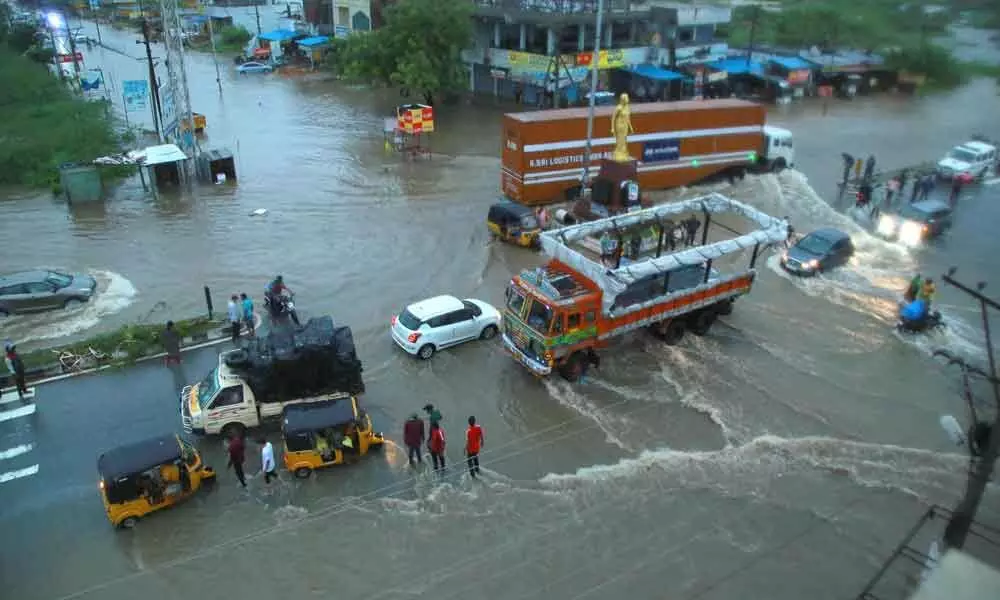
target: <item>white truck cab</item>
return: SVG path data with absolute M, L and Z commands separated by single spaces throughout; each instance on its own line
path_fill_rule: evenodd
M 937 173 L 941 178 L 950 179 L 958 175 L 965 174 L 978 179 L 982 179 L 988 176 L 996 170 L 998 158 L 998 150 L 996 146 L 982 141 L 969 141 L 952 148 L 947 155 L 937 163 Z
M 200 383 L 184 387 L 180 395 L 181 413 L 183 427 L 186 432 L 202 435 L 207 434 L 222 434 L 228 437 L 230 433 L 242 433 L 247 429 L 259 426 L 263 421 L 279 418 L 285 405 L 351 397 L 346 393 L 336 393 L 313 397 L 295 398 L 277 402 L 259 402 L 249 384 L 227 364 L 226 359 L 229 353 L 221 353 L 218 364 Z
M 794 168 L 794 153 L 793 136 L 791 131 L 783 128 L 764 125 L 764 147 L 759 157 L 760 165 L 770 171 L 779 171 L 785 168 Z

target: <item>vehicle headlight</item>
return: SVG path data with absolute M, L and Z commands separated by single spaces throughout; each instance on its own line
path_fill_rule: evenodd
M 905 245 L 912 246 L 918 245 L 922 242 L 925 229 L 922 224 L 910 221 L 907 221 L 900 226 L 899 237 L 899 241 Z
M 877 227 L 878 233 L 886 236 L 890 236 L 895 232 L 897 225 L 896 218 L 895 220 L 892 216 L 884 215 L 880 217 Z
M 811 260 L 804 262 L 803 265 L 806 269 L 815 269 L 819 267 L 819 261 L 816 259 L 811 259 Z
M 788 256 L 788 251 L 783 251 L 780 257 L 781 262 L 783 263 L 787 262 Z

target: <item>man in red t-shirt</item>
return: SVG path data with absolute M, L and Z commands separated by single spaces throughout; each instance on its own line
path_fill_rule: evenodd
M 466 451 L 468 468 L 471 477 L 475 478 L 481 473 L 478 456 L 484 443 L 484 438 L 483 429 L 477 424 L 474 416 L 468 417 L 468 426 L 466 434 Z

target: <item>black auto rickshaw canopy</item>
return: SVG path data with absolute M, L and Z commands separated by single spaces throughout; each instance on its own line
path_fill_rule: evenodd
M 98 459 L 98 471 L 103 480 L 110 483 L 165 464 L 173 463 L 182 458 L 180 441 L 175 434 L 167 434 L 131 444 L 120 446 L 102 454 Z
M 356 418 L 352 399 L 349 397 L 340 399 L 290 405 L 283 408 L 283 430 L 286 436 L 300 435 L 327 428 L 339 427 L 355 422 Z
M 491 205 L 489 210 L 487 220 L 500 225 L 517 226 L 526 229 L 534 229 L 539 227 L 537 219 L 533 210 L 526 206 L 509 201 L 502 201 Z

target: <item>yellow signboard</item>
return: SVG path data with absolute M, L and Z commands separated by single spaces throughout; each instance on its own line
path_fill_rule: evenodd
M 508 51 L 507 56 L 508 61 L 512 69 L 527 70 L 536 70 L 545 71 L 551 64 L 552 58 L 548 56 L 524 52 Z
M 609 50 L 600 50 L 597 68 L 602 69 L 620 68 L 626 66 L 626 63 L 624 51 L 620 49 L 613 49 Z M 576 62 L 578 66 L 592 66 L 592 62 L 594 54 L 593 52 L 577 53 Z

